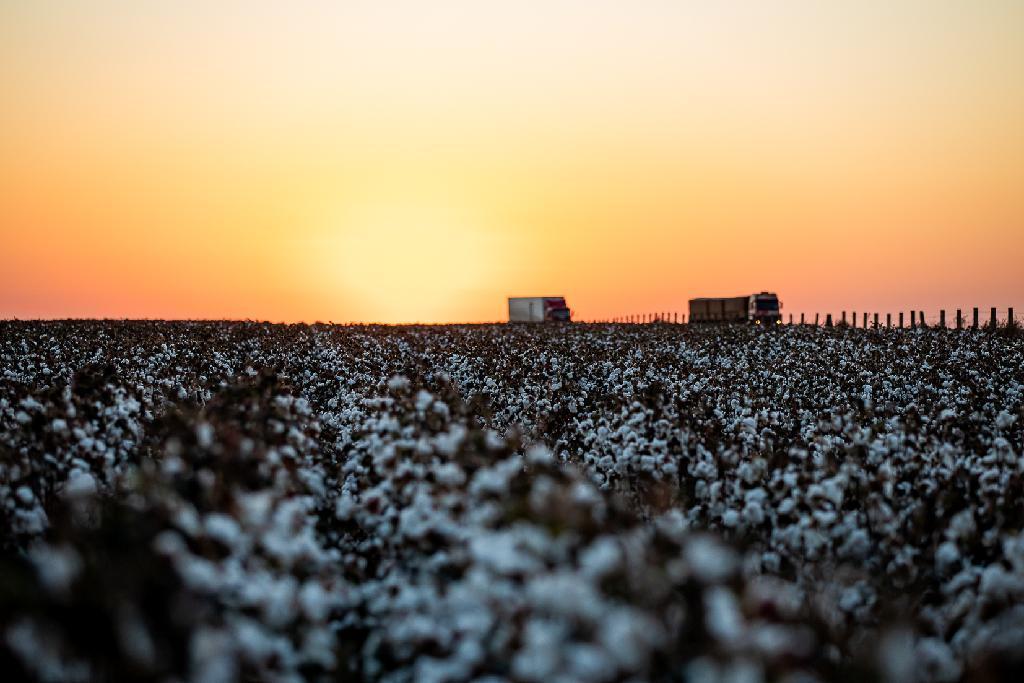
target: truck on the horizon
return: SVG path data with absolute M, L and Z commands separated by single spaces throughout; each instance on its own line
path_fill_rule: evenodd
M 567 305 L 564 297 L 508 297 L 508 322 L 569 322 L 571 318 L 571 312 Z
M 689 300 L 689 319 L 691 323 L 722 322 L 748 322 L 760 325 L 776 325 L 781 323 L 781 304 L 776 294 L 769 292 L 761 292 L 746 296 L 717 298 L 698 298 Z

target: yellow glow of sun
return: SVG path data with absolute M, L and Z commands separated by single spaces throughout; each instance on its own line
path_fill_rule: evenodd
M 309 274 L 328 295 L 335 292 L 352 319 L 390 323 L 443 321 L 452 319 L 483 286 L 500 256 L 480 217 L 467 210 L 452 207 L 395 203 L 365 206 L 346 212 L 322 225 L 320 235 L 306 243 L 304 259 L 311 267 Z

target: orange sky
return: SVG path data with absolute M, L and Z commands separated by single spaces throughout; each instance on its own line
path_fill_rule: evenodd
M 281 320 L 470 321 L 502 319 L 507 295 L 566 295 L 578 319 L 684 309 L 687 298 L 776 290 L 788 312 L 1024 305 L 1024 3 L 1014 0 L 776 1 L 703 3 L 662 0 L 506 2 L 217 2 L 138 3 L 126 0 L 4 1 L 0 12 L 0 317 L 221 317 Z

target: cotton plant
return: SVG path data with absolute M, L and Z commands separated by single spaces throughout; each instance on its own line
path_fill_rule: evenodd
M 784 680 L 1000 678 L 1018 669 L 1024 640 L 1024 369 L 1021 337 L 950 331 L 658 326 L 499 326 L 393 327 L 219 323 L 4 323 L 0 338 L 0 572 L 0 661 L 19 676 L 43 680 L 488 680 Z

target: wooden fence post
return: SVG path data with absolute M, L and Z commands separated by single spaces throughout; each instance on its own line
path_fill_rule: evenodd
M 815 326 L 818 326 L 820 317 L 819 319 L 820 314 L 816 312 L 815 317 Z
M 946 324 L 945 309 L 941 309 L 940 312 L 940 319 L 939 326 L 944 329 L 946 328 Z
M 901 310 L 899 313 L 899 328 L 903 329 L 904 325 L 904 314 Z
M 826 319 L 825 326 L 828 327 L 832 327 L 832 316 L 830 313 L 826 315 Z
M 891 328 L 892 326 L 891 313 L 887 313 L 886 316 L 886 326 L 887 328 Z
M 1011 306 L 1008 310 L 1007 328 L 1013 328 L 1015 323 L 1014 322 L 1014 310 Z
M 800 324 L 803 325 L 805 324 L 805 313 L 802 312 L 800 315 Z
M 956 312 L 956 330 L 962 330 L 963 323 L 962 316 L 962 310 L 958 308 Z
M 789 325 L 792 325 L 793 323 L 793 313 L 789 314 Z
M 879 313 L 875 312 L 877 313 L 874 313 L 873 324 L 874 322 L 874 328 L 877 329 L 879 328 Z
M 973 329 L 978 329 L 979 325 L 979 308 L 974 306 L 973 311 Z
M 991 307 L 991 319 L 990 324 L 993 331 L 997 328 L 997 311 L 996 307 Z
M 856 329 L 857 323 L 857 312 L 853 310 L 852 315 L 852 327 Z

